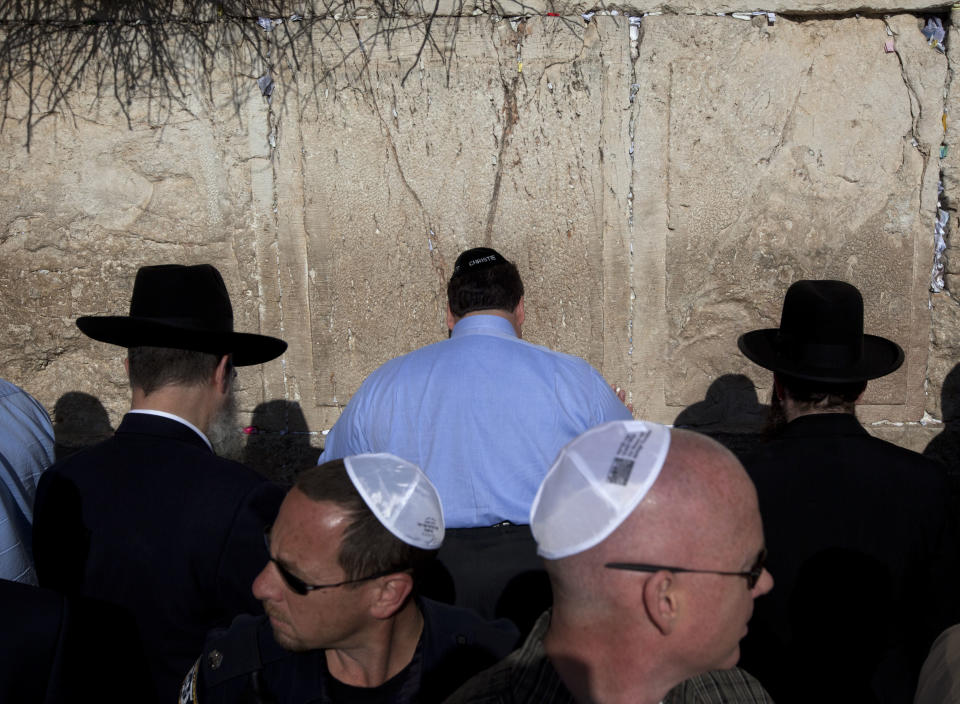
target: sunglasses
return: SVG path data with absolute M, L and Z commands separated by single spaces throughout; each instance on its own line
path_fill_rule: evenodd
M 306 595 L 311 591 L 334 588 L 350 584 L 365 582 L 398 572 L 405 571 L 402 569 L 396 569 L 385 570 L 359 579 L 345 580 L 340 582 L 327 584 L 308 584 L 293 574 L 280 562 L 270 554 L 270 526 L 264 532 L 264 540 L 269 560 L 274 564 L 286 585 L 295 593 L 302 596 Z
M 640 563 L 613 562 L 604 564 L 606 568 L 622 570 L 654 573 L 662 570 L 677 573 L 700 573 L 742 577 L 746 579 L 748 589 L 753 590 L 756 586 L 763 573 L 768 552 L 764 549 L 759 553 L 753 566 L 747 572 L 738 572 L 698 569 Z

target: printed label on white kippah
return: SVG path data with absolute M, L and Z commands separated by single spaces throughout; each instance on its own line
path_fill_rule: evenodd
M 432 541 L 440 530 L 440 526 L 434 516 L 427 516 L 422 521 L 418 521 L 417 525 L 421 530 L 424 537 L 428 540 Z
M 612 461 L 606 479 L 608 483 L 626 486 L 634 467 L 634 463 L 636 458 L 642 450 L 646 441 L 652 432 L 648 429 L 641 432 L 627 433 L 622 440 Z

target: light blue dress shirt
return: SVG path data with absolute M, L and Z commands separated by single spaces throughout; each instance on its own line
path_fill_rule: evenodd
M 632 416 L 601 375 L 584 360 L 518 339 L 509 320 L 493 315 L 470 315 L 458 321 L 450 338 L 389 361 L 372 373 L 355 393 L 327 437 L 321 462 L 367 452 L 390 452 L 418 464 L 436 486 L 442 501 L 447 528 L 490 526 L 505 520 L 526 525 L 537 488 L 561 448 L 584 430 L 609 420 L 628 419 Z
M 40 475 L 54 460 L 54 435 L 49 416 L 43 406 L 23 390 L 0 378 L 0 577 L 30 584 L 37 584 L 32 557 L 32 541 L 31 536 L 34 498 Z

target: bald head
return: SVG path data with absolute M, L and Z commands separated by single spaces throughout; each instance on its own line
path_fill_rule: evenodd
M 634 552 L 641 550 L 652 557 L 662 556 L 673 561 L 695 559 L 716 545 L 730 542 L 733 532 L 754 513 L 758 521 L 756 490 L 741 464 L 729 450 L 707 436 L 684 430 L 672 429 L 670 449 L 660 475 L 642 502 L 626 521 L 605 542 L 607 551 L 628 550 Z
M 554 591 L 554 610 L 544 644 L 547 654 L 578 701 L 660 701 L 675 684 L 705 671 L 733 668 L 739 657 L 739 642 L 746 633 L 754 599 L 773 587 L 769 573 L 757 566 L 764 539 L 755 490 L 742 465 L 727 449 L 706 436 L 674 428 L 661 470 L 639 503 L 611 533 L 592 547 L 563 558 L 545 561 Z M 594 458 L 608 457 L 599 451 Z
M 702 565 L 709 567 L 731 552 L 735 538 L 746 531 L 761 532 L 755 488 L 741 464 L 731 452 L 707 436 L 679 429 L 672 429 L 669 451 L 659 475 L 642 501 L 614 532 L 593 548 L 563 559 L 547 561 L 547 569 L 561 598 L 583 599 L 601 607 L 596 598 L 610 581 L 610 572 L 602 567 L 609 561 L 627 561 L 674 565 Z

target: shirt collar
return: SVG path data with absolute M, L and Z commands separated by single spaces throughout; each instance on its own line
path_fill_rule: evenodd
M 496 315 L 482 314 L 464 316 L 454 326 L 451 337 L 456 337 L 473 334 L 490 334 L 508 337 L 516 338 L 517 336 L 512 323 L 505 318 Z
M 162 411 L 149 409 L 130 409 L 127 414 L 140 414 L 158 416 L 179 422 L 186 426 L 198 434 L 211 451 L 213 451 L 212 445 L 206 435 L 194 425 L 185 419 L 177 415 Z
M 816 413 L 799 416 L 786 424 L 781 430 L 781 434 L 800 435 L 836 434 L 840 433 L 845 434 L 866 435 L 870 434 L 863 427 L 855 415 L 851 413 L 832 412 L 830 413 Z

